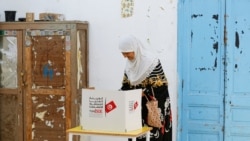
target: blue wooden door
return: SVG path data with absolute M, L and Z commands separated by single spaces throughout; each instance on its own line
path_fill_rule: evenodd
M 226 60 L 227 63 L 226 68 L 225 98 L 225 141 L 250 141 L 250 14 L 250 10 L 249 8 L 250 4 L 250 0 L 231 0 L 227 1 L 226 5 L 227 17 L 226 15 L 227 22 L 226 26 L 228 35 L 227 43 Z
M 250 0 L 179 0 L 178 21 L 178 73 L 179 77 L 178 102 L 178 126 L 177 137 L 178 141 L 250 141 L 250 85 L 250 51 L 250 12 L 249 8 L 250 4 Z

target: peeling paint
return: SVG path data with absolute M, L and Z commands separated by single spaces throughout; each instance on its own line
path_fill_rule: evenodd
M 210 70 L 215 71 L 215 67 L 209 68 L 201 67 L 199 68 L 195 68 L 195 70 L 204 71 L 209 71 Z M 217 68 L 217 63 L 215 63 L 214 66 L 216 65 Z
M 52 100 L 54 97 L 54 95 L 49 95 L 49 96 Z
M 238 48 L 239 48 L 240 43 L 239 39 L 239 35 L 238 32 L 235 32 L 235 47 Z
M 218 23 L 219 17 L 219 15 L 217 14 L 215 15 L 213 15 L 212 18 L 216 20 L 216 23 Z
M 57 101 L 64 102 L 65 101 L 65 97 L 64 96 L 60 96 L 62 97 Z
M 64 111 L 62 112 L 63 114 L 62 113 L 63 118 L 66 118 L 65 113 L 65 107 L 63 105 L 62 107 L 58 107 L 57 110 L 57 112 Z
M 202 17 L 204 15 L 202 14 L 195 14 L 191 15 L 192 20 L 193 18 Z
M 77 89 L 81 88 L 80 87 L 81 81 L 81 74 L 83 73 L 82 60 L 81 61 L 82 57 L 82 53 L 80 49 L 81 48 L 80 35 L 79 30 L 77 33 L 77 69 L 78 67 L 77 72 Z
M 45 122 L 46 126 L 53 128 L 54 127 L 53 123 L 55 122 L 53 120 L 51 121 L 46 120 Z
M 34 132 L 35 130 L 33 130 L 34 129 L 35 129 L 35 125 L 33 122 L 32 126 L 32 140 L 34 139 Z
M 218 46 L 219 48 L 218 42 L 217 42 L 213 44 L 213 49 L 217 50 L 216 51 L 217 54 L 218 52 Z
M 41 140 L 43 141 L 48 139 L 44 138 L 49 136 L 51 136 L 49 135 L 47 136 L 48 133 L 52 132 L 58 135 L 51 135 L 52 136 L 59 139 L 64 139 L 65 137 L 64 132 L 66 128 L 65 119 L 66 119 L 65 106 L 66 97 L 63 95 L 42 95 L 42 96 L 38 94 L 39 95 L 36 95 L 32 96 L 32 100 L 36 101 L 36 103 L 33 102 L 32 111 L 33 116 L 32 117 L 32 122 L 33 126 L 32 131 L 32 136 L 34 140 Z
M 217 58 L 216 56 L 214 63 L 214 68 L 217 68 Z
M 37 109 L 43 107 L 48 107 L 48 106 L 42 103 L 38 105 L 37 104 Z
M 193 35 L 193 31 L 191 31 L 191 42 L 192 44 Z
M 34 104 L 38 102 L 37 100 L 38 98 L 34 96 L 33 95 L 32 100 Z
M 235 64 L 234 68 L 237 69 L 238 68 L 238 64 Z
M 44 121 L 44 115 L 46 114 L 47 110 L 46 111 L 40 112 L 36 112 L 36 117 L 40 119 L 42 121 Z

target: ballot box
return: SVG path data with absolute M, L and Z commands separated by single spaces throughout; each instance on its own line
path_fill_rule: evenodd
M 88 130 L 110 131 L 113 132 L 126 132 L 140 129 L 142 128 L 141 113 L 141 99 L 142 89 L 129 90 L 125 91 L 108 90 L 86 89 L 82 89 L 82 106 L 81 110 L 82 114 L 82 121 L 81 125 L 83 129 Z

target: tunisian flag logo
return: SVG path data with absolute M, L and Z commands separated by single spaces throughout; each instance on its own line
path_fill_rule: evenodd
M 111 101 L 105 105 L 105 109 L 106 113 L 108 113 L 116 108 L 116 104 L 113 102 L 115 101 Z
M 138 106 L 138 104 L 137 100 L 134 104 L 134 108 L 135 110 Z

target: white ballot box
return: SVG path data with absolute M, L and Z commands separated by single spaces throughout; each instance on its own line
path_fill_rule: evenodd
M 134 130 L 141 129 L 142 128 L 141 113 L 141 98 L 142 90 L 140 89 L 124 91 L 101 90 L 89 89 L 82 89 L 82 121 L 81 125 L 83 129 L 88 130 L 98 130 L 102 131 L 121 132 L 126 132 Z

